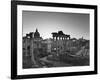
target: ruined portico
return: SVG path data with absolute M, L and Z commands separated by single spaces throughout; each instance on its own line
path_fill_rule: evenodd
M 65 52 L 66 50 L 66 41 L 69 40 L 70 40 L 70 35 L 67 35 L 62 32 L 63 31 L 58 31 L 58 34 L 57 32 L 53 32 L 52 35 L 53 39 L 52 50 L 55 50 L 57 54 L 57 55 Z

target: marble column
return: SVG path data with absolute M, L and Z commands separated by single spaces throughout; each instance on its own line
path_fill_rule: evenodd
M 59 40 L 61 40 L 61 37 L 59 37 Z
M 53 42 L 54 40 L 54 35 L 53 37 Z
M 57 40 L 57 35 L 56 37 L 56 42 Z

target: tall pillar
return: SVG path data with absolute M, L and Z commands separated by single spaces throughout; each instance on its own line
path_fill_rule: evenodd
M 59 39 L 60 41 L 60 36 Z
M 62 39 L 63 41 L 63 36 Z
M 53 37 L 53 42 L 54 40 L 54 35 Z
M 56 40 L 56 51 L 58 57 L 58 41 L 57 42 Z M 58 35 L 57 37 L 57 41 L 58 39 L 59 37 Z
M 63 41 L 63 36 L 62 39 Z
M 67 36 L 66 39 L 67 41 Z
M 56 37 L 56 42 L 57 40 L 57 35 Z
M 70 41 L 70 37 L 69 35 L 69 39 Z
M 66 41 L 66 36 L 65 39 Z

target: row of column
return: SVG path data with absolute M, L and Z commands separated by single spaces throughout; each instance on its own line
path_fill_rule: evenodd
M 53 37 L 53 40 L 67 40 L 69 38 L 70 40 L 70 37 Z

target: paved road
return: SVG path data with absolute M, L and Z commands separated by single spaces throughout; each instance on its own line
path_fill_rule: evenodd
M 61 67 L 72 66 L 70 64 L 62 63 L 64 62 L 54 61 L 48 60 L 47 57 L 44 57 L 40 59 L 40 60 L 49 64 L 50 64 L 54 65 L 51 67 Z

